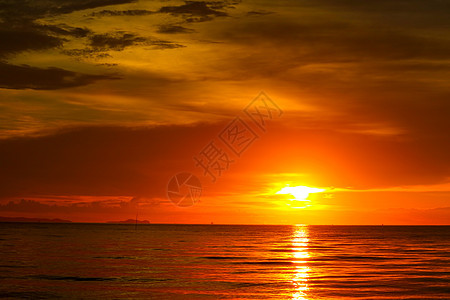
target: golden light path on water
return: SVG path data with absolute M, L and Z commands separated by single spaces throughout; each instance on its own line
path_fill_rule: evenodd
M 299 300 L 306 300 L 308 295 L 308 281 L 310 269 L 306 264 L 307 260 L 310 256 L 308 249 L 309 240 L 308 235 L 308 227 L 305 225 L 295 225 L 292 240 L 292 254 L 293 252 L 292 261 L 294 263 L 295 269 L 293 275 L 292 280 L 295 290 L 292 295 L 292 299 Z

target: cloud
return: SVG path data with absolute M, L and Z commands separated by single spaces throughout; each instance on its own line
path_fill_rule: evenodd
M 117 79 L 119 78 L 117 76 L 105 75 L 92 75 L 70 71 L 59 68 L 49 68 L 45 69 L 24 65 L 18 66 L 0 62 L 0 74 L 4 74 L 0 78 L 0 88 L 13 89 L 24 89 L 47 90 L 52 90 L 80 86 L 90 84 L 96 81 L 108 79 L 108 80 Z
M 148 215 L 155 211 L 159 213 L 164 212 L 170 204 L 163 202 L 169 202 L 163 200 L 132 197 L 71 197 L 71 201 L 67 203 L 68 197 L 50 197 L 45 199 L 44 198 L 22 199 L 13 201 L 9 201 L 4 204 L 0 204 L 0 213 L 3 215 L 17 215 L 29 217 L 37 216 L 56 217 L 63 217 L 75 221 L 110 221 L 116 218 L 123 219 L 130 218 L 130 216 L 135 217 L 137 211 L 142 215 Z
M 121 212 L 119 213 L 135 212 L 138 206 L 146 207 L 160 205 L 158 201 L 147 199 L 140 199 L 135 197 L 131 198 L 121 197 L 97 200 L 95 197 L 93 202 L 91 199 L 81 198 L 76 198 L 70 203 L 64 203 L 65 197 L 57 198 L 54 197 L 50 203 L 49 203 L 48 199 L 40 199 L 41 201 L 22 199 L 18 201 L 9 201 L 4 204 L 0 204 L 0 211 L 15 212 L 41 213 L 46 212 L 60 213 L 64 212 L 79 213 L 92 212 L 97 213 L 104 212 L 102 213 Z
M 90 46 L 96 49 L 103 50 L 113 50 L 118 51 L 122 50 L 127 47 L 141 43 L 145 42 L 146 38 L 138 36 L 134 34 L 130 33 L 125 33 L 117 32 L 115 33 L 99 34 L 93 35 L 89 37 L 90 41 Z
M 127 47 L 138 45 L 148 45 L 153 46 L 160 49 L 170 49 L 183 47 L 185 46 L 169 41 L 144 37 L 131 33 L 115 32 L 106 34 L 94 35 L 89 37 L 90 41 L 91 50 L 100 52 L 109 50 L 120 51 Z
M 431 153 L 438 151 L 432 147 L 449 149 L 448 139 L 443 134 L 450 129 L 449 112 L 450 85 L 443 78 L 449 78 L 450 44 L 440 25 L 441 16 L 440 5 L 424 8 L 429 5 L 413 1 L 415 6 L 407 11 L 419 11 L 422 6 L 426 13 L 417 20 L 417 14 L 403 15 L 400 22 L 397 14 L 388 10 L 393 8 L 389 2 L 381 2 L 377 11 L 386 12 L 381 16 L 368 9 L 379 4 L 357 4 L 358 10 L 366 9 L 350 18 L 340 18 L 349 10 L 353 12 L 352 1 L 343 1 L 342 10 L 334 11 L 326 5 L 330 2 L 318 2 L 314 3 L 324 16 L 301 10 L 302 5 L 289 7 L 299 17 L 291 18 L 282 11 L 276 14 L 266 15 L 256 18 L 243 18 L 211 28 L 206 39 L 222 41 L 225 45 L 215 67 L 224 71 L 219 74 L 210 74 L 221 80 L 232 80 L 251 81 L 256 85 L 263 86 L 267 89 L 277 90 L 300 105 L 308 104 L 336 114 L 341 114 L 342 118 L 362 125 L 369 123 L 389 124 L 385 133 L 403 132 L 408 138 L 426 141 L 435 146 L 416 145 Z M 421 23 L 421 30 L 412 30 L 416 21 Z M 439 17 L 437 23 L 433 18 L 434 9 Z M 236 55 L 231 49 L 240 48 L 240 55 Z M 327 122 L 324 117 L 319 123 L 325 126 Z
M 286 58 L 286 65 L 293 66 L 308 63 L 353 62 L 370 60 L 374 61 L 393 60 L 428 59 L 436 60 L 450 58 L 450 43 L 445 39 L 439 36 L 426 36 L 402 30 L 380 28 L 376 29 L 370 26 L 363 26 L 357 23 L 330 20 L 326 21 L 317 20 L 310 22 L 299 20 L 285 19 L 277 14 L 251 21 L 244 20 L 231 24 L 226 28 L 216 28 L 212 38 L 219 39 L 238 44 L 252 46 L 256 44 L 264 44 L 289 55 Z M 265 53 L 273 48 L 268 48 L 261 52 Z
M 98 59 L 107 58 L 112 56 L 105 51 L 107 50 L 101 50 L 93 48 L 85 48 L 83 49 L 77 49 L 63 50 L 62 53 L 69 56 L 76 58 L 81 58 Z M 118 64 L 113 64 L 116 65 Z
M 187 33 L 191 33 L 196 31 L 182 26 L 170 24 L 167 25 L 160 25 L 158 30 L 156 31 L 159 33 L 168 34 Z
M 71 36 L 76 38 L 80 38 L 85 37 L 92 33 L 92 31 L 86 28 L 76 27 L 69 26 L 65 24 L 53 25 L 37 25 L 37 24 L 33 26 L 38 29 L 48 31 L 46 32 L 53 33 L 59 35 Z
M 309 5 L 326 10 L 339 10 L 348 12 L 349 11 L 361 13 L 375 14 L 382 13 L 396 14 L 397 9 L 410 14 L 402 17 L 410 18 L 410 17 L 414 18 L 418 16 L 412 14 L 419 12 L 424 13 L 428 16 L 431 16 L 428 14 L 440 15 L 442 16 L 447 14 L 448 3 L 438 0 L 431 0 L 426 3 L 420 0 L 400 0 L 394 6 L 390 0 L 383 0 L 375 2 L 363 2 L 355 0 L 345 0 L 336 2 L 332 0 L 323 0 L 321 1 L 310 1 Z
M 179 16 L 183 17 L 186 22 L 200 22 L 209 21 L 217 17 L 221 17 L 228 16 L 228 13 L 218 10 L 227 6 L 226 2 L 221 2 L 219 1 L 215 2 L 193 1 L 185 1 L 185 4 L 178 6 L 164 6 L 160 8 L 159 13 L 167 13 L 171 14 L 175 16 Z
M 63 43 L 67 41 L 63 36 L 69 36 L 75 38 L 82 38 L 87 36 L 92 33 L 90 29 L 70 26 L 66 24 L 43 24 L 37 21 L 39 19 L 69 13 L 80 10 L 89 9 L 104 6 L 134 2 L 127 0 L 102 0 L 60 1 L 56 3 L 45 1 L 23 1 L 19 0 L 0 3 L 0 28 L 0 38 L 3 42 L 3 46 L 0 49 L 0 59 L 25 51 L 38 50 L 45 50 L 58 47 L 62 47 Z
M 186 46 L 169 41 L 154 39 L 156 40 L 152 40 L 148 43 L 152 46 L 157 49 L 173 49 L 186 47 Z
M 142 10 L 121 10 L 123 11 L 115 10 L 104 10 L 96 12 L 91 13 L 89 16 L 97 17 L 108 16 L 143 16 L 153 14 L 154 12 L 148 10 L 144 10 L 140 9 Z
M 39 24 L 32 22 L 25 22 L 18 24 L 12 24 L 0 23 L 0 40 L 2 40 L 4 44 L 0 48 L 0 58 L 7 58 L 10 56 L 26 51 L 36 51 L 62 47 L 66 40 L 66 36 L 78 38 L 85 37 L 92 32 L 88 28 L 74 27 L 65 24 L 51 25 Z
M 96 8 L 104 6 L 115 5 L 135 2 L 135 0 L 65 0 L 54 2 L 55 1 L 37 0 L 32 1 L 22 0 L 15 1 L 3 1 L 0 5 L 0 18 L 9 22 L 29 20 L 34 20 L 45 17 L 71 13 L 77 11 Z
M 249 11 L 247 12 L 247 16 L 263 16 L 265 15 L 274 14 L 275 12 L 263 10 L 259 10 L 257 11 Z
M 0 48 L 0 58 L 5 57 L 12 54 L 16 54 L 23 51 L 34 50 L 43 50 L 61 46 L 63 41 L 59 38 L 47 35 L 45 32 L 38 31 L 36 27 L 28 27 L 24 26 L 19 28 L 12 28 L 8 26 L 3 22 L 0 26 L 0 40 L 2 41 L 2 45 Z
M 227 14 L 223 12 L 210 8 L 207 2 L 198 1 L 186 1 L 184 5 L 176 6 L 163 6 L 159 11 L 163 13 L 169 13 L 177 15 L 180 14 L 186 14 L 194 16 L 206 16 L 210 15 L 219 16 L 226 16 Z
M 63 50 L 62 53 L 77 58 L 101 59 L 111 57 L 110 51 L 121 51 L 128 47 L 137 46 L 150 46 L 154 49 L 171 49 L 180 48 L 185 46 L 174 42 L 149 37 L 145 37 L 132 33 L 122 32 L 113 32 L 102 34 L 95 34 L 88 36 L 89 46 L 83 49 L 73 49 Z

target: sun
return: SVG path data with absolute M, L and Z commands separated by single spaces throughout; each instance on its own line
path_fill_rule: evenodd
M 311 201 L 308 198 L 310 193 L 319 193 L 325 191 L 325 189 L 311 187 L 305 186 L 289 186 L 289 185 L 276 192 L 276 194 L 280 194 L 291 195 L 293 196 L 293 198 L 288 200 L 294 201 L 296 202 L 296 206 L 293 208 L 304 208 L 310 206 L 310 205 L 306 204 Z M 301 206 L 297 206 L 298 203 Z

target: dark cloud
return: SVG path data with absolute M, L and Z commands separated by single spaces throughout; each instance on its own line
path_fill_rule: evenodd
M 0 212 L 3 214 L 17 214 L 28 217 L 40 217 L 44 216 L 52 219 L 56 217 L 67 219 L 74 221 L 84 221 L 88 220 L 103 221 L 119 220 L 128 219 L 136 214 L 138 208 L 140 215 L 163 215 L 167 213 L 167 207 L 173 207 L 168 203 L 164 206 L 164 200 L 123 197 L 97 200 L 89 199 L 70 199 L 70 197 L 54 197 L 55 200 L 41 199 L 38 201 L 25 199 L 10 201 L 4 204 L 0 204 Z M 45 203 L 39 202 L 43 200 Z M 67 203 L 63 202 L 71 201 Z
M 97 65 L 108 67 L 114 67 L 118 66 L 118 64 L 110 63 L 102 63 Z
M 159 49 L 170 49 L 179 48 L 185 46 L 169 41 L 139 36 L 131 33 L 114 32 L 116 33 L 110 33 L 98 35 L 89 36 L 91 48 L 81 50 L 80 54 L 84 55 L 97 52 L 104 52 L 109 50 L 120 51 L 127 47 L 135 45 L 152 46 Z M 76 55 L 76 52 L 72 52 L 72 54 Z
M 305 97 L 298 96 L 298 102 L 304 104 L 310 96 L 314 99 L 310 105 L 342 113 L 347 118 L 357 123 L 389 124 L 405 132 L 408 137 L 415 140 L 418 144 L 414 146 L 443 159 L 443 153 L 450 150 L 450 144 L 446 134 L 450 129 L 450 101 L 450 85 L 443 78 L 449 78 L 450 42 L 442 32 L 449 31 L 442 28 L 430 17 L 427 28 L 435 28 L 437 34 L 428 35 L 411 30 L 403 30 L 397 27 L 389 28 L 380 23 L 378 27 L 368 19 L 362 23 L 358 20 L 337 21 L 338 18 L 307 20 L 284 19 L 276 14 L 265 17 L 237 22 L 226 28 L 218 28 L 213 38 L 247 47 L 241 56 L 230 56 L 225 59 L 222 66 L 230 71 L 223 75 L 234 79 L 259 78 L 268 78 L 268 82 L 273 82 L 272 88 L 277 88 L 275 82 L 284 83 L 286 90 L 297 90 L 292 95 L 307 93 Z M 396 14 L 383 16 L 388 24 L 396 20 Z M 431 9 L 427 8 L 425 12 L 430 15 Z M 365 18 L 364 13 L 357 18 Z
M 105 52 L 103 52 L 107 50 L 102 50 L 91 48 L 86 48 L 82 49 L 77 49 L 63 50 L 62 53 L 69 56 L 76 58 L 80 58 L 99 59 L 111 57 L 111 55 Z
M 157 31 L 158 33 L 169 34 L 186 33 L 190 33 L 195 32 L 195 30 L 187 28 L 177 25 L 170 24 L 168 25 L 160 25 L 158 30 Z
M 74 72 L 57 68 L 49 68 L 45 69 L 24 65 L 18 66 L 0 62 L 0 88 L 13 89 L 25 89 L 48 90 L 60 89 L 85 85 L 92 83 L 99 80 L 110 79 L 119 79 L 115 76 L 103 75 L 92 75 Z
M 213 9 L 218 9 L 231 8 L 235 8 L 236 5 L 241 3 L 243 1 L 241 0 L 227 0 L 223 1 L 207 1 L 208 6 L 212 8 Z
M 63 50 L 62 53 L 77 58 L 101 59 L 112 56 L 107 52 L 112 51 L 121 51 L 125 48 L 138 45 L 143 46 L 150 46 L 155 49 L 172 49 L 179 48 L 184 46 L 170 41 L 157 39 L 149 37 L 143 37 L 132 33 L 116 32 L 99 34 L 89 36 L 89 46 L 83 49 L 77 49 Z
M 100 201 L 84 202 L 75 200 L 70 203 L 64 204 L 64 197 L 55 201 L 61 203 L 48 204 L 33 200 L 22 199 L 18 201 L 10 201 L 4 204 L 0 204 L 0 212 L 7 212 L 31 213 L 38 214 L 46 213 L 65 214 L 73 214 L 86 213 L 105 214 L 118 213 L 123 214 L 130 213 L 135 213 L 137 207 L 142 208 L 156 206 L 160 204 L 158 201 L 154 200 L 141 199 L 133 198 L 127 201 L 116 199 L 112 199 Z
M 135 2 L 135 0 L 64 0 L 58 1 L 36 0 L 31 1 L 25 0 L 17 0 L 11 1 L 2 1 L 0 4 L 0 18 L 9 22 L 31 20 L 35 20 L 44 17 L 70 13 L 76 11 L 95 8 L 112 5 L 122 4 Z
M 324 9 L 341 9 L 346 11 L 369 12 L 369 13 L 378 12 L 394 14 L 399 16 L 405 13 L 412 13 L 416 12 L 428 14 L 430 13 L 435 14 L 448 14 L 450 6 L 449 2 L 437 0 L 431 0 L 426 2 L 419 0 L 399 0 L 394 3 L 394 2 L 387 0 L 382 0 L 374 2 L 363 2 L 356 0 L 343 0 L 339 1 L 327 0 L 323 0 L 319 1 L 305 1 L 299 5 L 322 7 Z
M 141 16 L 153 14 L 154 12 L 147 10 L 101 10 L 103 11 L 95 12 L 91 13 L 89 16 L 99 17 L 106 16 Z
M 5 204 L 1 205 L 0 206 L 0 211 L 22 212 L 35 212 L 52 211 L 56 209 L 58 209 L 57 205 L 50 205 L 41 203 L 36 201 L 30 200 L 21 199 L 20 201 L 16 202 L 11 201 Z
M 193 1 L 185 1 L 185 4 L 178 6 L 164 6 L 160 8 L 159 13 L 168 13 L 177 16 L 183 17 L 186 22 L 200 22 L 209 21 L 217 17 L 229 16 L 226 12 L 218 10 L 223 8 L 228 5 L 224 2 L 215 2 Z
M 0 38 L 3 42 L 0 48 L 0 58 L 7 58 L 10 56 L 26 51 L 36 51 L 62 47 L 67 37 L 83 38 L 92 33 L 88 28 L 74 27 L 64 24 L 54 25 L 48 25 L 38 24 L 31 22 L 26 22 L 20 25 L 8 24 L 0 24 Z
M 18 53 L 23 51 L 34 50 L 41 50 L 48 49 L 61 46 L 63 41 L 60 38 L 49 36 L 43 32 L 36 30 L 36 28 L 28 28 L 24 27 L 18 28 L 12 28 L 3 23 L 4 24 L 0 24 L 0 39 L 2 42 L 0 48 L 0 58 L 5 57 L 9 55 Z
M 160 49 L 173 49 L 185 47 L 184 45 L 178 44 L 170 41 L 162 40 L 151 40 L 149 44 L 155 48 Z
M 404 84 L 424 80 L 431 82 L 431 78 L 439 79 L 448 75 L 441 73 L 443 67 L 450 58 L 450 43 L 444 34 L 425 34 L 414 31 L 385 26 L 375 26 L 370 21 L 348 20 L 337 18 L 331 12 L 326 14 L 329 18 L 312 18 L 307 14 L 305 19 L 287 18 L 281 14 L 275 14 L 253 18 L 244 18 L 220 27 L 211 27 L 206 38 L 228 44 L 238 44 L 241 48 L 240 55 L 231 52 L 223 55 L 221 64 L 216 67 L 228 70 L 217 75 L 223 79 L 240 80 L 266 78 L 272 82 L 276 79 L 312 89 L 346 89 L 349 94 L 365 86 L 377 86 L 378 90 L 384 83 L 391 86 L 395 83 Z M 416 68 L 417 74 L 404 73 L 398 68 L 402 64 L 412 69 Z M 436 32 L 447 31 L 437 25 Z M 383 73 L 374 72 L 384 65 Z M 428 73 L 418 73 L 426 68 Z
M 163 13 L 169 13 L 177 15 L 182 14 L 186 14 L 194 16 L 206 16 L 210 15 L 219 16 L 226 16 L 227 14 L 223 12 L 210 8 L 208 2 L 196 1 L 186 1 L 184 5 L 176 6 L 166 6 L 162 7 L 159 11 Z M 223 7 L 218 7 L 221 8 Z
M 86 28 L 76 27 L 69 26 L 65 24 L 61 24 L 59 25 L 34 25 L 35 28 L 46 31 L 47 32 L 57 34 L 57 35 L 70 36 L 78 38 L 86 37 L 87 35 L 92 33 L 92 31 Z
M 78 0 L 68 0 L 62 2 L 58 1 L 52 5 L 47 6 L 47 11 L 51 14 L 64 14 L 73 12 L 83 10 L 113 5 L 123 4 L 136 2 L 136 0 Z
M 263 10 L 260 10 L 256 11 L 248 11 L 247 14 L 249 16 L 260 16 L 274 14 L 274 12 Z
M 366 27 L 351 22 L 333 21 L 322 21 L 309 22 L 290 20 L 285 20 L 276 15 L 267 19 L 250 22 L 242 22 L 234 24 L 220 33 L 216 34 L 215 38 L 220 37 L 230 42 L 250 45 L 259 44 L 265 44 L 275 47 L 277 51 L 284 49 L 290 49 L 293 54 L 297 53 L 296 61 L 306 62 L 327 62 L 352 61 L 372 59 L 384 60 L 413 59 L 448 59 L 450 55 L 450 43 L 441 36 L 426 36 L 394 29 Z
M 5 58 L 27 51 L 45 50 L 60 47 L 71 38 L 88 38 L 89 47 L 82 49 L 63 49 L 61 53 L 80 58 L 92 58 L 96 59 L 106 57 L 109 50 L 120 51 L 127 47 L 135 45 L 151 46 L 157 49 L 170 49 L 184 47 L 182 45 L 168 41 L 142 37 L 132 33 L 122 32 L 96 34 L 88 28 L 74 27 L 64 24 L 43 24 L 35 20 L 78 11 L 106 6 L 134 2 L 127 0 L 86 0 L 76 1 L 64 0 L 57 3 L 52 1 L 19 1 L 5 1 L 0 4 L 0 18 L 3 22 L 0 26 L 0 38 L 3 42 L 0 48 L 0 59 Z M 204 21 L 220 16 L 228 15 L 219 9 L 230 7 L 235 3 L 219 2 L 198 2 L 188 1 L 184 5 L 176 6 L 164 6 L 158 12 L 182 16 L 188 22 Z M 142 9 L 128 10 L 103 10 L 90 14 L 94 16 L 137 16 L 153 14 L 153 12 Z M 178 25 L 162 25 L 157 32 L 169 34 L 194 32 L 192 30 Z
M 136 35 L 131 33 L 125 33 L 118 32 L 114 33 L 100 34 L 93 35 L 89 37 L 90 42 L 90 46 L 96 49 L 105 50 L 113 50 L 118 51 L 122 50 L 127 47 L 141 43 L 146 42 L 147 39 Z
M 39 23 L 35 21 L 42 18 L 61 14 L 70 13 L 75 11 L 117 4 L 129 3 L 134 1 L 124 0 L 106 0 L 56 1 L 47 1 L 41 0 L 33 1 L 19 0 L 17 1 L 2 1 L 0 4 L 0 19 L 2 22 L 0 25 L 0 39 L 3 43 L 0 47 L 0 58 L 4 58 L 8 56 L 17 54 L 24 51 L 41 50 L 49 49 L 62 46 L 67 37 L 82 38 L 87 36 L 92 33 L 88 28 L 74 27 L 65 24 L 51 25 Z

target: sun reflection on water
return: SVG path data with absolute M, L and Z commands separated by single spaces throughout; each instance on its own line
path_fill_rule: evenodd
M 310 269 L 306 264 L 307 260 L 310 256 L 308 249 L 309 238 L 308 237 L 308 227 L 305 225 L 295 225 L 292 240 L 292 263 L 294 263 L 295 268 L 293 273 L 292 282 L 294 286 L 294 291 L 292 295 L 292 299 L 299 300 L 306 300 L 308 295 L 308 281 Z

